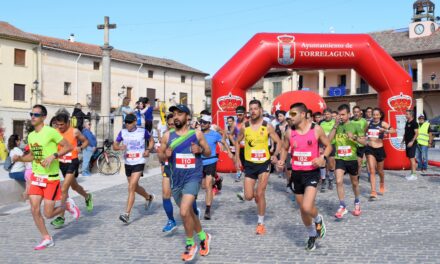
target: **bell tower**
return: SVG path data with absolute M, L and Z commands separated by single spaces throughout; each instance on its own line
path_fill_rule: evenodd
M 435 11 L 435 5 L 432 1 L 428 0 L 416 0 L 413 5 L 413 14 L 412 21 L 409 26 L 409 37 L 412 38 L 424 37 L 432 35 L 439 27 L 436 22 Z

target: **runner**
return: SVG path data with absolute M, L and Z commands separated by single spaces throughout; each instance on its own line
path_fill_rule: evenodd
M 337 120 L 339 120 L 339 116 L 338 111 L 332 111 L 331 116 L 332 114 L 332 119 L 336 121 Z
M 365 110 L 365 118 L 367 122 L 371 122 L 373 118 L 373 108 L 371 107 L 367 107 Z
M 345 196 L 344 192 L 343 179 L 345 173 L 349 174 L 351 179 L 352 187 L 355 197 L 354 204 L 355 208 L 352 214 L 355 216 L 360 216 L 361 212 L 360 203 L 360 194 L 359 185 L 357 156 L 356 154 L 358 143 L 365 144 L 364 132 L 360 128 L 359 126 L 353 123 L 349 120 L 350 109 L 347 104 L 338 106 L 339 122 L 336 122 L 329 136 L 330 141 L 335 137 L 336 157 L 336 177 L 337 191 L 340 205 L 338 210 L 335 215 L 336 218 L 341 219 L 347 212 L 346 205 L 344 200 Z
M 289 126 L 286 119 L 286 111 L 279 110 L 275 113 L 279 123 L 275 127 L 275 131 L 282 142 L 284 142 L 284 139 Z M 285 168 L 279 172 L 279 178 L 283 178 L 285 174 L 287 179 L 286 188 L 286 192 L 290 194 L 290 174 L 287 173 L 287 166 L 285 166 Z M 289 164 L 291 158 L 287 155 L 286 154 L 287 157 L 285 161 L 285 164 Z M 274 144 L 274 149 L 276 149 L 276 144 Z M 279 155 L 277 158 L 280 159 Z
M 300 209 L 302 219 L 308 233 L 309 238 L 305 250 L 312 251 L 316 248 L 315 244 L 316 238 L 325 238 L 326 228 L 322 215 L 319 214 L 315 204 L 315 200 L 317 192 L 316 188 L 320 178 L 320 167 L 324 167 L 327 158 L 331 151 L 331 145 L 329 140 L 320 126 L 314 123 L 310 124 L 306 119 L 307 107 L 302 103 L 294 103 L 288 115 L 292 118 L 293 128 L 288 130 L 284 139 L 284 145 L 286 152 L 290 147 L 292 158 L 292 174 L 293 190 L 295 194 L 297 203 Z M 319 152 L 319 144 L 323 145 L 325 150 L 322 156 Z
M 75 148 L 66 154 L 58 157 L 60 170 L 64 178 L 62 185 L 62 193 L 61 200 L 63 204 L 69 196 L 69 191 L 70 187 L 82 196 L 84 197 L 88 213 L 93 210 L 93 205 L 92 194 L 88 194 L 84 189 L 77 181 L 79 165 L 78 153 L 79 153 L 88 146 L 88 141 L 79 130 L 70 126 L 69 115 L 60 112 L 55 118 L 58 132 Z M 58 217 L 50 223 L 56 228 L 63 228 L 65 221 L 64 214 L 64 210 Z M 77 148 L 79 140 L 82 144 Z M 78 210 L 78 218 L 80 214 Z
M 383 114 L 380 108 L 375 108 L 373 111 L 373 120 L 369 123 L 367 131 L 367 144 L 365 154 L 367 157 L 368 166 L 370 174 L 370 179 L 371 189 L 370 200 L 374 200 L 377 198 L 376 185 L 376 176 L 375 178 L 376 170 L 379 175 L 380 179 L 380 185 L 379 192 L 383 195 L 385 191 L 384 178 L 384 169 L 383 167 L 386 156 L 383 144 L 384 135 L 397 132 L 389 124 L 383 121 Z
M 237 122 L 236 126 L 239 132 L 243 125 L 246 121 L 246 110 L 244 106 L 239 106 L 236 108 Z M 245 158 L 244 157 L 244 149 L 245 143 L 243 139 L 239 144 L 240 151 L 239 152 L 239 158 L 241 162 L 242 165 L 244 165 Z M 242 167 L 238 167 L 237 169 L 236 167 L 237 173 L 235 182 L 240 182 L 243 170 L 243 168 Z M 238 138 L 238 133 L 237 136 Z
M 203 169 L 201 154 L 205 156 L 210 156 L 211 152 L 209 147 L 202 132 L 191 129 L 187 126 L 188 118 L 191 114 L 189 108 L 185 105 L 180 104 L 175 106 L 170 107 L 169 111 L 173 112 L 174 118 L 175 130 L 166 132 L 163 137 L 158 155 L 161 161 L 168 160 L 171 168 L 170 172 L 171 188 L 174 199 L 176 203 L 180 208 L 180 213 L 186 233 L 186 243 L 185 252 L 181 255 L 182 261 L 189 261 L 193 260 L 198 250 L 193 237 L 195 230 L 200 240 L 200 255 L 203 256 L 209 255 L 211 236 L 202 229 L 200 221 L 194 212 L 193 205 L 197 197 L 202 179 Z
M 206 156 L 202 155 L 203 173 L 203 177 L 202 186 L 204 186 L 206 190 L 206 198 L 205 196 L 206 207 L 204 217 L 205 220 L 211 220 L 211 207 L 213 199 L 213 186 L 214 178 L 216 175 L 216 169 L 218 157 L 216 151 L 217 143 L 221 143 L 228 153 L 229 157 L 233 159 L 232 153 L 227 146 L 225 141 L 221 134 L 211 129 L 211 125 L 212 119 L 211 115 L 202 114 L 200 121 L 201 129 L 203 133 L 211 152 L 211 156 Z
M 32 162 L 32 167 L 33 175 L 31 175 L 31 184 L 28 192 L 31 206 L 32 215 L 35 223 L 42 236 L 42 241 L 33 249 L 40 250 L 54 246 L 53 238 L 49 235 L 42 216 L 40 207 L 43 199 L 44 201 L 44 217 L 51 218 L 61 213 L 66 207 L 75 218 L 78 212 L 70 198 L 59 207 L 55 207 L 55 202 L 61 199 L 61 194 L 58 157 L 66 154 L 72 150 L 73 146 L 54 129 L 43 124 L 47 116 L 47 109 L 42 105 L 33 105 L 32 112 L 30 113 L 31 119 L 31 123 L 35 130 L 28 135 L 28 144 L 30 148 L 30 153 L 24 156 L 13 156 L 13 161 L 26 162 Z M 57 150 L 58 145 L 62 148 Z
M 148 131 L 148 130 L 136 126 L 137 117 L 133 114 L 127 114 L 124 121 L 126 128 L 120 131 L 113 145 L 113 149 L 117 151 L 124 150 L 125 168 L 128 184 L 128 195 L 126 209 L 125 213 L 121 214 L 118 219 L 127 224 L 129 223 L 130 214 L 135 200 L 135 192 L 145 198 L 146 202 L 145 206 L 145 210 L 148 210 L 155 198 L 154 194 L 147 193 L 144 188 L 139 185 L 139 180 L 141 176 L 142 178 L 147 156 L 148 158 L 154 145 L 153 139 Z
M 331 142 L 332 148 L 326 163 L 326 177 L 328 180 L 328 184 L 327 186 L 328 190 L 333 190 L 333 182 L 335 178 L 335 141 L 334 138 Z M 335 120 L 332 117 L 332 113 L 331 109 L 328 108 L 324 110 L 324 118 L 319 124 L 322 128 L 327 137 L 328 137 L 333 128 L 335 124 Z M 325 191 L 325 184 L 321 183 L 321 191 Z
M 239 143 L 244 139 L 245 141 L 244 153 L 245 157 L 245 167 L 244 198 L 249 201 L 254 199 L 257 204 L 258 212 L 258 222 L 256 230 L 256 235 L 263 235 L 265 232 L 264 218 L 266 205 L 265 193 L 268 181 L 270 171 L 271 163 L 277 163 L 278 167 L 282 168 L 286 159 L 286 155 L 282 147 L 282 143 L 272 126 L 263 120 L 262 115 L 263 110 L 260 100 L 251 100 L 249 106 L 251 117 L 240 130 L 236 145 L 237 152 L 236 157 L 237 168 L 241 167 Z M 272 158 L 269 153 L 268 143 L 270 137 L 278 146 Z M 280 161 L 277 160 L 278 153 L 282 155 Z M 257 190 L 254 188 L 258 180 Z
M 326 167 L 324 163 L 324 166 L 323 166 L 319 168 L 320 172 L 320 183 L 321 187 L 320 191 L 323 192 L 325 192 L 326 188 Z M 322 113 L 320 112 L 316 112 L 312 114 L 313 121 L 311 122 L 316 125 L 319 125 L 322 120 L 323 122 Z M 321 144 L 319 144 L 319 153 L 321 156 L 324 152 L 324 146 Z
M 353 109 L 353 116 L 351 120 L 352 123 L 356 124 L 360 127 L 361 131 L 364 131 L 364 136 L 365 134 L 368 126 L 368 122 L 362 117 L 363 113 L 360 107 L 358 106 L 354 106 Z M 358 175 L 360 176 L 364 158 L 365 154 L 365 145 L 358 143 L 357 151 L 358 163 Z

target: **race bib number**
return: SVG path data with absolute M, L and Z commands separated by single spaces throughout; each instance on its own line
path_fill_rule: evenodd
M 230 146 L 230 150 L 231 152 L 235 152 L 235 146 Z
M 127 160 L 131 160 L 132 161 L 138 159 L 142 157 L 142 153 L 141 152 L 137 152 L 131 151 L 130 152 L 126 152 L 126 156 L 125 154 Z
M 59 161 L 63 163 L 72 163 L 72 153 L 70 152 L 68 153 L 63 156 L 59 157 Z
M 251 161 L 265 161 L 267 160 L 266 151 L 264 150 L 251 150 Z
M 196 164 L 196 159 L 194 155 L 195 154 L 185 154 L 177 153 L 176 156 L 176 168 L 181 169 L 194 169 Z
M 44 188 L 47 187 L 48 180 L 48 176 L 46 175 L 32 175 L 31 178 L 31 185 L 42 187 Z
M 348 157 L 352 156 L 352 151 L 351 146 L 339 146 L 337 150 L 338 156 L 341 157 Z
M 377 129 L 369 129 L 368 132 L 368 138 L 379 138 L 380 131 Z
M 293 156 L 292 154 L 293 160 L 293 165 L 300 166 L 311 166 L 312 164 L 312 153 L 310 152 L 302 152 L 294 151 Z

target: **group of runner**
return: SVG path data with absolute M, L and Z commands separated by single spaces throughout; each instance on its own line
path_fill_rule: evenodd
M 384 158 L 383 141 L 385 133 L 394 133 L 394 129 L 382 119 L 383 115 L 380 109 L 371 109 L 371 120 L 364 119 L 359 112 L 361 108 L 354 108 L 354 117 L 350 119 L 350 109 L 348 105 L 341 105 L 336 112 L 327 109 L 322 113 L 311 113 L 303 103 L 293 104 L 288 112 L 277 111 L 278 123 L 275 127 L 263 117 L 263 109 L 260 101 L 252 100 L 249 104 L 249 118 L 246 118 L 246 108 L 242 106 L 237 107 L 235 116 L 227 117 L 227 126 L 223 131 L 213 125 L 210 111 L 202 111 L 200 121 L 201 130 L 192 129 L 189 124 L 192 114 L 188 106 L 179 104 L 171 107 L 166 118 L 167 128 L 157 149 L 158 157 L 162 165 L 162 204 L 168 219 L 162 232 L 172 232 L 177 226 L 173 211 L 171 195 L 179 209 L 186 236 L 185 250 L 181 257 L 185 261 L 191 261 L 198 253 L 203 257 L 209 254 L 212 235 L 203 229 L 200 221 L 201 213 L 197 206 L 196 200 L 201 187 L 206 190 L 204 219 L 210 220 L 214 195 L 213 186 L 217 178 L 216 167 L 218 159 L 217 144 L 234 160 L 237 170 L 235 181 L 240 182 L 243 177 L 243 193 L 237 196 L 243 200 L 254 200 L 257 206 L 257 222 L 255 234 L 265 235 L 266 190 L 272 165 L 278 173 L 286 175 L 287 187 L 293 191 L 308 237 L 306 250 L 315 250 L 316 239 L 325 237 L 326 231 L 325 223 L 315 204 L 318 183 L 322 184 L 321 191 L 332 190 L 335 179 L 339 205 L 335 218 L 342 218 L 348 213 L 345 197 L 343 178 L 347 172 L 350 176 L 354 197 L 354 216 L 361 215 L 359 183 L 359 174 L 364 154 L 366 155 L 371 186 L 371 200 L 377 197 L 375 174 L 380 176 L 379 194 L 385 192 L 383 165 Z M 25 156 L 14 156 L 14 161 L 33 162 L 33 172 L 29 194 L 33 218 L 43 238 L 42 242 L 34 248 L 38 250 L 53 246 L 54 242 L 47 230 L 39 207 L 44 200 L 44 217 L 49 218 L 57 217 L 50 223 L 58 229 L 64 225 L 64 210 L 68 211 L 77 220 L 80 216 L 79 207 L 67 196 L 70 187 L 84 197 L 87 211 L 93 211 L 92 195 L 86 192 L 76 180 L 78 173 L 78 152 L 87 147 L 88 141 L 78 130 L 69 126 L 69 117 L 62 113 L 56 116 L 57 129 L 43 125 L 48 112 L 43 105 L 35 105 L 30 114 L 35 131 L 29 134 L 28 141 L 31 151 Z M 124 127 L 118 134 L 113 146 L 114 150 L 123 151 L 128 187 L 127 209 L 118 217 L 122 222 L 129 223 L 136 192 L 145 199 L 145 210 L 149 209 L 155 198 L 154 194 L 148 193 L 139 184 L 147 160 L 155 145 L 149 131 L 136 125 L 137 117 L 133 114 L 126 114 L 124 121 Z M 59 171 L 63 174 L 64 180 L 61 185 Z M 194 231 L 199 239 L 199 244 L 195 243 Z M 60 206 L 54 205 L 60 199 Z

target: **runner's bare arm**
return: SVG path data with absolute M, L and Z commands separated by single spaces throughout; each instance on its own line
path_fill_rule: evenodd
M 239 133 L 235 142 L 235 148 L 236 152 L 235 157 L 236 155 L 236 161 L 240 161 L 240 144 L 241 141 L 244 140 L 244 128 L 240 128 Z
M 384 132 L 389 134 L 393 134 L 396 133 L 396 130 L 389 125 L 388 123 L 384 122 L 382 122 L 383 126 L 383 127 L 385 130 Z
M 283 141 L 283 147 L 286 152 L 287 153 L 290 147 L 290 140 L 291 134 L 291 130 L 289 127 L 285 134 Z
M 59 150 L 58 152 L 58 156 L 63 156 L 68 153 L 72 151 L 74 147 L 75 146 L 73 146 L 65 139 L 64 139 L 58 144 L 61 148 L 60 152 Z
M 167 130 L 163 136 L 161 140 L 161 143 L 158 150 L 158 157 L 161 162 L 165 162 L 168 158 L 167 154 L 166 153 L 168 147 L 167 145 L 169 136 L 169 132 Z
M 283 143 L 276 132 L 272 125 L 268 124 L 267 129 L 268 127 L 268 133 L 273 142 L 277 145 L 277 148 L 276 148 L 274 153 L 273 156 L 278 156 L 278 154 L 282 154 L 283 150 Z
M 32 162 L 34 158 L 32 152 L 30 152 L 27 154 L 22 156 L 16 155 L 13 156 L 12 159 L 13 162 L 18 162 L 16 161 L 23 162 Z
M 334 126 L 330 132 L 328 136 L 329 141 L 332 141 L 333 140 L 335 136 L 337 131 L 338 123 L 336 122 Z
M 86 148 L 89 144 L 89 142 L 87 138 L 77 129 L 75 129 L 75 135 L 78 140 L 82 142 L 81 147 L 80 145 L 81 150 Z M 74 147 L 76 147 L 75 145 Z

